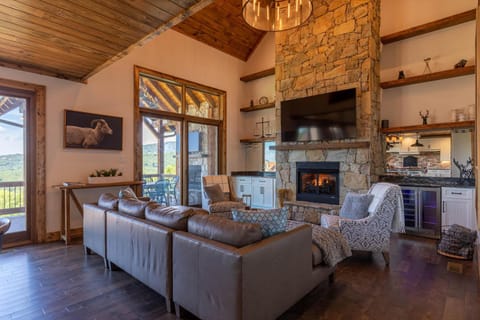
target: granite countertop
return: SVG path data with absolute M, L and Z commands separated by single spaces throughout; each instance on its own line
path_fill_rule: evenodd
M 387 175 L 380 175 L 378 179 L 382 182 L 389 182 L 394 183 L 399 185 L 412 186 L 435 187 L 448 187 L 471 188 L 475 187 L 475 179 L 465 179 L 446 177 L 437 177 L 415 176 L 411 176 L 391 175 L 385 174 Z
M 276 172 L 260 171 L 232 171 L 231 174 L 231 176 L 247 176 L 260 177 L 275 178 L 276 176 Z

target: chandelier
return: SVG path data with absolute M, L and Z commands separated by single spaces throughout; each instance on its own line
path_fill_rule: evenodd
M 243 0 L 242 16 L 246 23 L 256 29 L 264 31 L 281 31 L 300 26 L 308 20 L 312 13 L 312 4 L 311 0 Z

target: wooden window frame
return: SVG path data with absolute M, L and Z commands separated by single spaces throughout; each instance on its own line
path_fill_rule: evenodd
M 193 123 L 218 126 L 218 151 L 217 149 L 218 174 L 226 174 L 226 108 L 227 99 L 225 91 L 180 78 L 153 70 L 135 65 L 134 68 L 134 176 L 136 180 L 142 180 L 143 173 L 142 146 L 143 139 L 142 132 L 142 116 L 148 116 L 159 117 L 179 121 L 182 123 L 181 136 L 186 138 L 181 138 L 181 166 L 186 169 L 188 165 L 188 146 L 188 135 L 184 135 L 188 130 L 188 124 Z M 182 86 L 182 104 L 180 113 L 170 112 L 140 107 L 139 104 L 139 88 L 141 75 L 147 75 L 155 78 L 168 80 L 176 83 Z M 220 120 L 198 117 L 186 114 L 186 87 L 205 92 L 215 94 L 220 96 Z M 182 182 L 181 203 L 186 205 L 186 200 L 183 195 L 187 194 L 188 180 L 188 170 L 184 170 L 185 174 L 182 175 Z

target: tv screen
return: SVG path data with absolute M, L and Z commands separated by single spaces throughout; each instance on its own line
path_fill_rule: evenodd
M 335 140 L 356 138 L 356 89 L 349 89 L 313 96 L 284 101 L 281 102 L 281 134 L 282 142 Z

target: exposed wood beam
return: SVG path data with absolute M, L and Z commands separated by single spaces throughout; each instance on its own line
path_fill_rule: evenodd
M 200 0 L 200 1 L 186 10 L 182 13 L 176 16 L 166 23 L 160 26 L 151 33 L 147 35 L 134 44 L 131 45 L 126 49 L 109 59 L 82 78 L 84 81 L 126 55 L 132 51 L 136 48 L 144 45 L 160 34 L 176 25 L 192 15 L 196 13 L 204 8 L 214 2 L 214 0 Z
M 21 128 L 25 127 L 21 124 L 16 123 L 11 121 L 0 119 L 0 123 L 5 123 L 5 124 Z
M 146 78 L 142 78 L 142 80 L 148 89 L 156 96 L 163 101 L 163 104 L 172 112 L 177 112 L 173 107 L 168 100 L 166 100 L 162 92 L 157 89 L 158 88 L 154 86 L 150 79 Z
M 191 99 L 197 107 L 200 107 L 201 102 L 198 98 L 192 91 L 192 89 L 188 88 L 186 90 L 187 95 L 191 98 Z
M 258 72 L 247 75 L 241 77 L 240 80 L 244 82 L 247 82 L 255 80 L 275 74 L 275 68 L 271 68 L 269 69 L 263 70 Z

